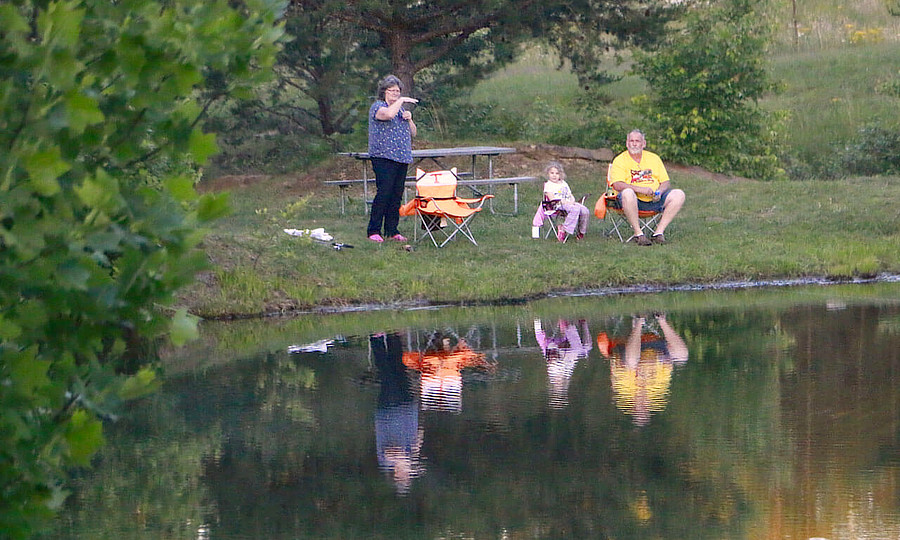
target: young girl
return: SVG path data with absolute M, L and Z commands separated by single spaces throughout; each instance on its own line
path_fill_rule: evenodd
M 543 191 L 546 200 L 553 201 L 558 200 L 560 209 L 566 214 L 564 224 L 558 228 L 557 239 L 561 242 L 565 242 L 568 235 L 576 235 L 576 239 L 582 239 L 587 231 L 589 220 L 589 212 L 587 208 L 576 200 L 566 180 L 566 176 L 562 164 L 552 160 L 544 169 L 544 175 L 547 179 Z M 546 217 L 543 205 L 540 205 L 534 217 L 533 222 L 533 227 L 541 227 Z

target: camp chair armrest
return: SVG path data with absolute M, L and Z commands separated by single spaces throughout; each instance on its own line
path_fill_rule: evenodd
M 437 197 L 426 196 L 416 195 L 415 200 L 420 202 L 420 204 L 426 204 L 429 202 L 444 200 L 452 200 L 455 198 Z
M 475 204 L 482 203 L 488 199 L 494 198 L 494 194 L 487 194 L 477 198 L 465 198 L 457 197 L 456 200 L 463 203 L 470 204 Z
M 548 199 L 546 195 L 545 195 L 543 200 L 541 204 L 542 207 L 545 212 L 553 212 L 557 210 L 561 204 L 562 201 L 559 199 Z

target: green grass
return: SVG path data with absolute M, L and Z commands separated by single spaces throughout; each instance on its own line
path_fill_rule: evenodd
M 891 202 L 900 200 L 900 183 L 896 177 L 853 178 L 843 181 L 810 180 L 773 183 L 746 181 L 724 183 L 675 173 L 672 178 L 688 194 L 687 206 L 667 232 L 672 244 L 647 248 L 621 244 L 600 234 L 606 223 L 593 219 L 585 241 L 567 245 L 530 239 L 530 219 L 540 195 L 538 184 L 521 186 L 519 216 L 511 217 L 484 212 L 472 223 L 480 246 L 459 240 L 440 250 L 424 243 L 409 252 L 394 244 L 376 245 L 364 240 L 365 220 L 358 191 L 345 216 L 338 213 L 337 190 L 321 184 L 302 194 L 291 188 L 294 176 L 259 179 L 233 191 L 234 215 L 218 223 L 205 245 L 215 268 L 181 296 L 183 303 L 196 313 L 209 316 L 302 310 L 314 306 L 437 302 L 476 303 L 535 298 L 555 292 L 643 284 L 672 284 L 808 276 L 848 277 L 900 271 L 900 213 Z M 885 18 L 880 1 L 869 0 L 851 5 L 833 0 L 817 0 L 800 5 L 799 24 L 805 33 L 798 49 L 792 47 L 790 12 L 783 9 L 775 18 L 780 43 L 773 50 L 770 69 L 784 91 L 761 102 L 764 109 L 787 112 L 781 155 L 800 157 L 814 170 L 825 170 L 862 125 L 876 121 L 886 126 L 900 126 L 900 99 L 877 93 L 878 84 L 900 77 L 900 55 L 896 55 L 900 17 Z M 473 104 L 490 104 L 524 126 L 525 139 L 509 141 L 472 131 L 456 139 L 443 138 L 423 120 L 416 145 L 451 146 L 468 144 L 521 145 L 548 142 L 544 132 L 563 133 L 578 126 L 583 114 L 573 105 L 580 93 L 576 78 L 545 50 L 535 47 L 516 63 L 479 84 L 466 99 Z M 610 60 L 609 68 L 625 76 L 603 89 L 623 126 L 640 126 L 639 116 L 630 105 L 631 97 L 647 91 L 644 83 Z M 606 165 L 568 162 L 569 181 L 577 194 L 592 193 L 591 205 L 601 191 Z M 285 228 L 325 228 L 339 241 L 356 245 L 341 251 L 281 232 Z M 498 174 L 538 175 L 542 162 L 514 166 L 500 160 Z M 850 44 L 851 31 L 881 27 L 883 40 Z M 333 158 L 318 168 L 295 175 L 329 178 L 340 158 Z M 510 193 L 500 189 L 496 205 L 509 209 Z M 400 229 L 411 238 L 413 223 L 406 219 Z M 301 194 L 311 197 L 306 204 L 294 205 Z
M 863 40 L 870 42 L 880 39 L 887 40 L 896 39 L 900 25 L 900 18 L 888 16 L 884 0 L 857 0 L 850 2 L 843 0 L 821 0 L 801 1 L 796 2 L 800 50 L 819 50 L 843 45 L 854 41 Z M 774 11 L 774 20 L 777 24 L 777 37 L 784 45 L 792 45 L 795 41 L 795 36 L 791 11 L 791 2 L 776 2 L 778 6 Z
M 573 130 L 585 121 L 585 111 L 577 106 L 577 101 L 583 94 L 576 77 L 555 53 L 545 48 L 535 46 L 527 49 L 518 61 L 477 85 L 470 96 L 466 97 L 464 103 L 493 104 L 499 109 L 498 114 L 512 112 L 517 120 L 526 126 L 523 133 L 535 142 L 547 142 L 553 132 Z M 639 78 L 628 75 L 629 62 L 619 62 L 611 56 L 606 61 L 604 68 L 610 73 L 623 78 L 599 89 L 610 101 L 613 112 L 622 124 L 627 126 L 638 125 L 639 114 L 631 108 L 630 99 L 635 95 L 646 92 L 646 84 Z
M 878 94 L 876 89 L 880 83 L 900 77 L 900 57 L 897 43 L 883 43 L 869 46 L 848 46 L 822 51 L 779 55 L 772 59 L 772 76 L 783 84 L 783 91 L 766 99 L 763 105 L 770 111 L 788 111 L 789 119 L 786 126 L 787 144 L 807 160 L 825 160 L 840 145 L 854 136 L 860 126 L 874 122 L 896 127 L 900 125 L 900 98 Z
M 608 224 L 595 218 L 584 241 L 561 244 L 555 241 L 530 239 L 530 220 L 540 195 L 538 183 L 520 188 L 520 213 L 516 216 L 493 215 L 486 210 L 472 222 L 479 247 L 459 239 L 440 250 L 423 241 L 411 252 L 394 243 L 374 244 L 364 239 L 366 219 L 358 203 L 351 205 L 346 216 L 339 215 L 336 190 L 323 187 L 285 223 L 270 216 L 292 202 L 281 193 L 282 178 L 263 179 L 233 194 L 235 215 L 222 221 L 205 244 L 217 269 L 184 294 L 183 301 L 193 312 L 208 317 L 230 314 L 254 314 L 300 310 L 323 305 L 389 304 L 398 302 L 475 303 L 530 299 L 556 292 L 632 285 L 700 283 L 728 280 L 821 276 L 846 277 L 900 271 L 900 213 L 886 202 L 900 199 L 900 182 L 895 178 L 860 178 L 841 183 L 821 181 L 771 183 L 748 181 L 724 183 L 673 173 L 674 181 L 688 193 L 687 205 L 667 232 L 671 244 L 645 248 L 606 237 L 602 232 Z M 336 240 L 356 247 L 335 252 L 330 246 L 287 235 L 280 229 L 324 227 Z M 598 172 L 583 168 L 569 177 L 576 193 L 599 193 Z M 496 209 L 511 210 L 511 192 L 498 190 Z M 413 222 L 404 217 L 400 231 L 412 237 Z M 252 207 L 267 200 L 268 214 L 256 213 Z
M 779 128 L 781 144 L 776 151 L 792 168 L 840 176 L 844 172 L 840 167 L 841 155 L 864 125 L 876 124 L 900 130 L 900 99 L 878 92 L 879 85 L 900 78 L 900 57 L 896 39 L 877 43 L 838 43 L 814 49 L 808 47 L 798 52 L 783 44 L 774 46 L 770 62 L 772 78 L 781 89 L 760 101 L 762 108 L 786 118 Z M 495 114 L 510 115 L 524 126 L 521 131 L 530 142 L 551 142 L 561 134 L 576 132 L 586 122 L 585 112 L 575 105 L 580 92 L 576 77 L 566 69 L 558 69 L 559 61 L 550 51 L 536 47 L 528 49 L 521 60 L 484 81 L 461 104 L 492 104 L 497 108 Z M 628 64 L 618 64 L 610 57 L 607 68 L 623 76 L 621 80 L 605 86 L 602 91 L 611 100 L 608 109 L 624 129 L 645 124 L 631 102 L 631 98 L 649 91 L 644 81 L 628 73 Z M 895 35 L 900 22 L 898 17 L 889 30 Z M 477 125 L 471 131 L 477 134 Z
M 519 60 L 476 86 L 471 95 L 471 100 L 475 102 L 494 102 L 503 107 L 514 110 L 520 110 L 528 108 L 536 97 L 556 106 L 563 107 L 569 105 L 579 92 L 577 79 L 567 68 L 559 69 L 559 59 L 544 47 L 531 47 L 525 51 Z

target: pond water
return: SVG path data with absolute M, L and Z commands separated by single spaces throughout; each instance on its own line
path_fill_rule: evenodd
M 116 539 L 480 538 L 879 539 L 900 537 L 900 284 L 878 284 L 703 293 L 695 292 L 599 298 L 559 298 L 517 306 L 344 314 L 205 325 L 202 340 L 166 356 L 162 389 L 125 410 L 120 420 L 105 427 L 108 443 L 91 470 L 80 471 L 51 538 Z

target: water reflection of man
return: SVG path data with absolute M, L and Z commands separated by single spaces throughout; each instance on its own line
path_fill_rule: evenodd
M 370 344 L 380 382 L 380 390 L 375 417 L 376 448 L 379 468 L 391 476 L 398 493 L 404 494 L 408 493 L 413 479 L 424 472 L 424 466 L 421 462 L 420 451 L 423 440 L 423 430 L 419 425 L 417 395 L 414 385 L 402 361 L 402 348 L 400 336 L 394 333 L 385 334 L 381 333 L 370 336 Z
M 585 320 L 579 320 L 582 332 L 579 334 L 578 325 L 564 319 L 558 321 L 558 331 L 549 335 L 543 330 L 541 320 L 536 318 L 534 322 L 535 337 L 544 355 L 547 365 L 549 400 L 549 407 L 559 409 L 568 406 L 568 391 L 572 375 L 578 360 L 587 358 L 592 346 L 590 339 L 590 332 Z
M 610 369 L 613 392 L 617 407 L 630 416 L 635 425 L 644 426 L 649 423 L 651 415 L 665 409 L 674 366 L 685 363 L 688 359 L 688 349 L 682 338 L 675 332 L 667 321 L 665 314 L 656 314 L 655 319 L 659 333 L 642 317 L 636 316 L 632 318 L 632 327 L 629 336 L 624 340 L 610 339 L 605 332 L 598 335 L 597 342 L 601 353 L 610 358 Z

